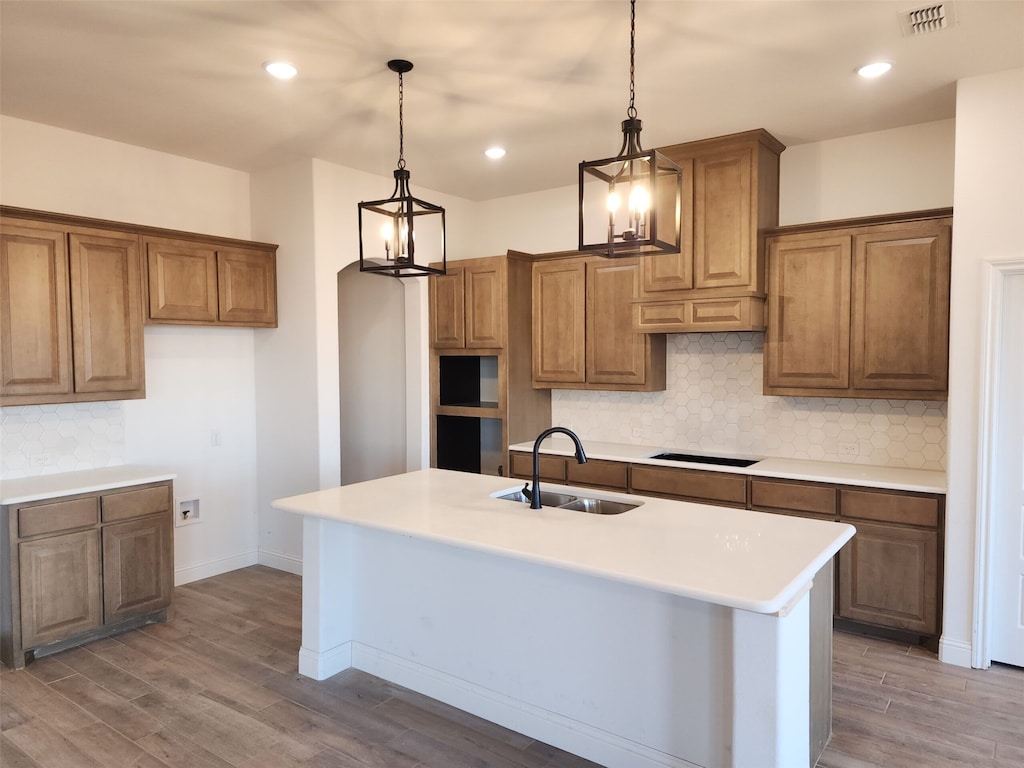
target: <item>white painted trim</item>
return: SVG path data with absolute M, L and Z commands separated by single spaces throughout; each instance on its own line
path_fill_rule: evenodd
M 1000 343 L 1000 323 L 1003 306 L 1002 292 L 1004 280 L 1010 275 L 1024 274 L 1024 259 L 989 260 L 982 265 L 985 272 L 984 279 L 982 357 L 980 391 L 980 411 L 978 445 L 977 495 L 975 541 L 974 598 L 972 629 L 972 647 L 968 645 L 969 663 L 961 665 L 985 669 L 991 665 L 989 646 L 990 579 L 992 539 L 991 506 L 991 489 L 993 484 L 995 441 L 995 407 L 998 401 L 998 351 Z M 950 641 L 949 646 L 967 645 Z M 946 658 L 940 653 L 941 660 L 945 662 Z M 953 651 L 954 657 L 961 652 Z M 941 650 L 945 641 L 939 643 Z
M 302 557 L 263 549 L 260 549 L 258 553 L 258 564 L 297 575 L 302 575 Z
M 498 724 L 612 768 L 700 768 L 695 764 L 650 748 L 600 729 L 398 656 L 394 655 L 355 641 L 352 645 L 352 666 Z
M 188 583 L 257 564 L 257 553 L 255 549 L 251 551 L 176 569 L 174 577 L 175 586 L 180 586 Z
M 942 638 L 939 643 L 939 660 L 944 663 L 962 667 L 972 667 L 972 644 L 964 641 L 950 640 Z
M 302 646 L 299 653 L 298 662 L 298 670 L 300 674 L 318 681 L 322 681 L 351 667 L 353 655 L 352 650 L 353 643 L 349 641 L 324 652 L 317 652 Z

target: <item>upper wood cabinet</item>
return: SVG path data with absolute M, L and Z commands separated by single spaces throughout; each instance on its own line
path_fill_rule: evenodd
M 246 248 L 193 240 L 147 237 L 144 241 L 147 272 L 147 324 L 190 324 L 277 327 L 276 274 L 276 253 L 271 249 Z
M 631 325 L 632 305 L 640 290 L 640 258 L 606 260 L 595 257 L 572 257 L 535 262 L 533 272 L 533 386 L 545 388 L 650 391 L 665 389 L 665 336 L 634 333 Z
M 0 377 L 0 405 L 15 405 L 140 398 L 145 396 L 139 235 L 130 233 L 70 226 L 5 215 L 0 218 Z
M 948 210 L 881 220 L 855 220 L 779 230 L 768 237 L 768 321 L 764 359 L 764 394 L 775 395 L 932 399 L 945 399 L 947 386 L 951 220 Z
M 507 261 L 501 257 L 474 259 L 448 263 L 446 275 L 430 276 L 430 328 L 431 346 L 440 349 L 497 349 L 505 347 L 508 333 L 507 322 Z
M 635 304 L 632 319 L 636 331 L 650 333 L 741 330 L 762 330 L 765 289 L 763 279 L 764 255 L 761 232 L 778 224 L 779 155 L 785 147 L 763 129 L 660 148 L 662 152 L 681 166 L 684 178 L 682 252 L 644 257 L 642 295 Z

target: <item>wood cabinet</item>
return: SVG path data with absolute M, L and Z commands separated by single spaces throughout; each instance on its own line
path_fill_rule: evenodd
M 485 258 L 448 263 L 446 275 L 432 276 L 430 280 L 430 329 L 431 345 L 436 348 L 451 349 L 499 349 L 505 347 L 507 335 L 507 260 Z
M 44 655 L 117 630 L 166 617 L 173 585 L 172 487 L 170 481 L 3 506 L 1 535 L 5 570 L 0 598 L 0 660 L 9 666 L 20 668 L 33 656 Z
M 951 220 L 947 209 L 919 214 L 779 229 L 768 238 L 768 319 L 764 355 L 764 393 L 768 395 L 933 399 L 945 399 L 947 391 Z
M 563 483 L 569 485 L 621 491 L 628 491 L 629 463 L 596 459 L 580 464 L 574 458 L 542 454 L 539 458 L 538 469 L 542 481 Z M 532 480 L 532 454 L 512 450 L 510 454 L 510 476 Z
M 141 398 L 145 392 L 139 240 L 137 234 L 72 226 L 9 215 L 0 216 L 0 405 L 16 405 Z
M 631 325 L 632 301 L 639 295 L 641 258 L 607 260 L 595 257 L 571 257 L 537 261 L 533 269 L 533 386 L 540 388 L 652 391 L 665 389 L 665 336 L 634 333 Z
M 747 504 L 747 477 L 741 474 L 634 464 L 631 469 L 631 491 L 636 493 L 667 497 L 690 501 L 745 508 Z
M 542 430 L 550 426 L 550 392 L 533 388 L 531 374 L 532 258 L 512 251 L 505 255 L 449 262 L 446 275 L 431 275 L 429 280 L 431 359 L 431 466 L 490 474 L 506 474 L 508 444 L 535 438 Z
M 211 241 L 156 237 L 144 237 L 147 279 L 146 322 L 152 324 L 184 324 L 277 327 L 276 274 L 276 252 L 272 246 L 263 248 L 244 247 Z
M 762 330 L 765 290 L 763 273 L 764 253 L 761 231 L 778 226 L 779 176 L 779 156 L 785 147 L 763 129 L 661 148 L 659 150 L 683 168 L 684 183 L 683 218 L 683 246 L 679 254 L 661 254 L 643 259 L 642 295 L 635 303 L 632 321 L 636 331 L 650 333 L 744 330 Z

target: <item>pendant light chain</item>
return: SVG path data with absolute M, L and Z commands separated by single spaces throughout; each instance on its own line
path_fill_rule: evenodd
M 627 116 L 632 119 L 636 118 L 637 112 L 634 104 L 635 100 L 635 0 L 631 0 L 631 16 L 630 47 L 630 102 L 627 111 Z
M 404 114 L 403 110 L 404 96 L 403 73 L 399 71 L 399 157 L 397 166 L 400 170 L 405 168 L 406 164 L 404 158 Z

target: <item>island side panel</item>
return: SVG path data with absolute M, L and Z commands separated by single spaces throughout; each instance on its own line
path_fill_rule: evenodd
M 303 520 L 302 620 L 302 646 L 299 653 L 299 674 L 318 680 L 323 680 L 352 666 L 353 615 L 356 583 L 353 552 L 357 530 L 353 525 L 306 516 Z
M 359 592 L 354 618 L 353 666 L 613 768 L 649 766 L 732 766 L 734 663 L 732 656 L 735 610 L 592 576 L 384 532 L 361 529 L 356 548 L 356 576 Z M 806 753 L 806 722 L 800 736 Z

